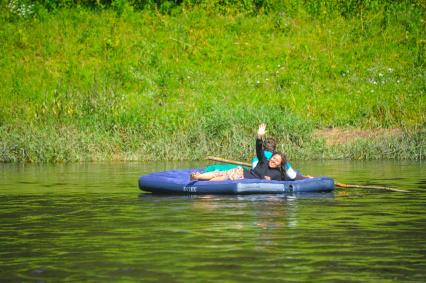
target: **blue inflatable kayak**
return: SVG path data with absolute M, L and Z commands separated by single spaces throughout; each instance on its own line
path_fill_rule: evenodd
M 328 177 L 319 177 L 308 179 L 293 181 L 275 181 L 255 179 L 246 179 L 230 181 L 198 181 L 190 180 L 190 173 L 197 171 L 201 172 L 203 169 L 188 169 L 184 170 L 174 170 L 152 173 L 139 177 L 139 188 L 144 191 L 155 193 L 178 194 L 269 194 L 297 193 L 302 192 L 328 192 L 334 190 L 334 182 L 332 178 Z

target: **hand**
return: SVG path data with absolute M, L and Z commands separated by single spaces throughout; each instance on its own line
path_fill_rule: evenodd
M 265 176 L 264 179 L 269 180 L 271 180 L 271 177 L 269 176 Z
M 261 138 L 265 135 L 266 131 L 266 124 L 263 123 L 259 125 L 259 128 L 257 134 L 259 138 Z

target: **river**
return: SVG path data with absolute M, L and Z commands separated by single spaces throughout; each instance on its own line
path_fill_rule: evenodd
M 367 189 L 338 189 L 333 192 L 303 195 L 196 196 L 157 196 L 141 192 L 136 185 L 140 175 L 162 170 L 206 166 L 206 162 L 162 162 L 150 163 L 134 162 L 66 164 L 58 165 L 0 164 L 0 277 L 3 282 L 29 281 L 46 282 L 68 281 L 109 282 L 123 281 L 168 282 L 426 282 L 426 163 L 414 162 L 372 161 L 305 161 L 292 164 L 304 173 L 316 176 L 327 175 L 342 183 L 382 185 L 405 189 L 408 193 L 392 192 Z

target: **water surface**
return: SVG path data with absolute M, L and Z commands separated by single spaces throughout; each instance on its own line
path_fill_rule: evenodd
M 143 174 L 162 170 L 204 166 L 208 163 L 92 163 L 57 165 L 22 165 L 0 164 L 0 277 L 4 282 L 17 281 L 103 281 L 220 282 L 310 282 L 426 282 L 426 164 L 415 162 L 363 162 L 341 161 L 313 162 L 294 162 L 303 173 L 314 175 L 328 175 L 343 183 L 384 185 L 406 189 L 411 193 L 400 193 L 360 189 L 345 189 L 326 194 L 241 196 L 157 196 L 140 192 L 137 186 L 138 177 Z

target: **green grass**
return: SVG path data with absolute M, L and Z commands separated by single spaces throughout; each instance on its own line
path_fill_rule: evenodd
M 424 7 L 409 1 L 395 4 L 383 3 L 361 15 L 349 16 L 331 8 L 294 0 L 275 10 L 266 5 L 255 12 L 235 6 L 175 5 L 173 9 L 134 9 L 130 7 L 97 9 L 78 7 L 59 8 L 49 12 L 40 8 L 30 16 L 23 16 L 12 11 L 6 2 L 2 4 L 0 16 L 0 161 L 46 161 L 51 162 L 116 159 L 137 160 L 161 159 L 165 160 L 198 159 L 211 155 L 248 160 L 254 151 L 253 138 L 257 125 L 262 121 L 268 123 L 269 133 L 281 142 L 281 148 L 292 158 L 342 158 L 365 159 L 376 158 L 425 159 L 426 93 Z M 329 146 L 312 136 L 313 129 L 326 127 L 377 129 L 382 128 L 402 128 L 404 137 L 392 137 L 387 140 L 360 141 L 343 146 Z

